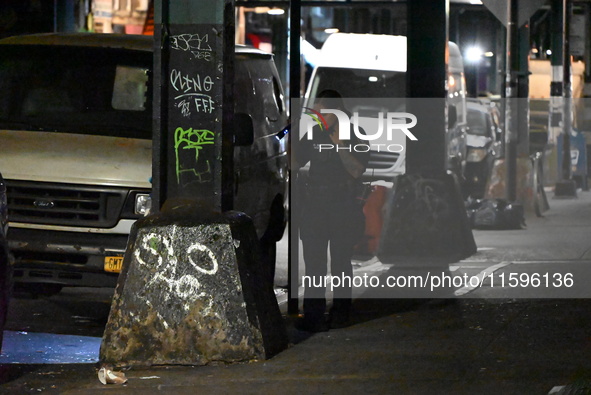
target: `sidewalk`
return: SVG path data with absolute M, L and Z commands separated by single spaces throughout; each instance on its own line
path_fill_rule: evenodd
M 560 387 L 575 383 L 591 390 L 591 300 L 583 299 L 552 300 L 496 299 L 446 300 L 407 299 L 391 300 L 366 299 L 354 301 L 354 323 L 349 327 L 311 335 L 295 330 L 290 319 L 286 319 L 291 347 L 268 361 L 222 366 L 132 368 L 125 371 L 128 381 L 125 385 L 103 385 L 97 380 L 96 366 L 86 365 L 43 367 L 33 379 L 14 381 L 2 387 L 10 393 L 33 392 L 42 385 L 45 393 L 76 394 L 216 394 L 237 393 L 332 394 L 355 393 L 402 394 L 538 394 L 559 393 Z M 513 231 L 474 231 L 478 246 L 484 248 L 467 261 L 495 263 L 502 261 L 591 261 L 591 193 L 585 192 L 575 200 L 550 200 L 551 210 L 542 218 L 528 219 L 528 229 Z

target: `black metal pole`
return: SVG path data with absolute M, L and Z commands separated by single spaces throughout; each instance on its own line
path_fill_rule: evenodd
M 568 197 L 576 197 L 576 183 L 572 179 L 571 166 L 570 141 L 572 125 L 571 103 L 572 99 L 571 86 L 571 70 L 569 38 L 571 7 L 571 0 L 552 0 L 552 66 L 553 80 L 551 88 L 550 115 L 549 127 L 551 134 L 550 141 L 555 143 L 557 139 L 562 139 L 562 147 L 558 155 L 561 159 L 557 167 L 557 181 L 555 187 L 555 196 Z
M 235 181 L 234 156 L 234 136 L 235 132 L 234 127 L 234 80 L 235 70 L 234 66 L 235 30 L 235 8 L 233 0 L 227 0 L 224 2 L 223 15 L 223 42 L 224 44 L 222 62 L 223 66 L 223 92 L 222 99 L 223 103 L 222 120 L 222 133 L 221 156 L 222 160 L 221 173 L 221 211 L 224 212 L 234 209 L 234 185 Z
M 152 177 L 152 206 L 151 213 L 158 213 L 165 199 L 165 193 L 167 189 L 167 184 L 165 176 L 167 167 L 166 148 L 166 138 L 167 134 L 166 130 L 168 123 L 168 100 L 166 87 L 164 82 L 167 81 L 166 75 L 168 68 L 169 51 L 168 40 L 169 1 L 165 0 L 155 0 L 154 9 L 154 48 L 153 71 L 153 133 L 152 148 L 153 152 Z
M 418 174 L 434 177 L 443 176 L 446 172 L 446 134 L 447 120 L 445 99 L 447 95 L 446 83 L 447 77 L 448 31 L 449 4 L 447 0 L 414 0 L 407 3 L 407 96 L 411 99 L 409 103 L 410 112 L 417 116 L 419 121 L 413 130 L 413 134 L 417 137 L 416 141 L 407 140 L 406 174 Z M 416 100 L 430 100 L 428 108 Z
M 564 74 L 562 70 L 563 65 L 562 46 L 562 29 L 563 15 L 562 17 L 563 8 L 562 4 L 563 0 L 552 0 L 551 3 L 551 55 L 552 79 L 550 89 L 549 127 L 551 133 L 553 128 L 557 128 L 562 121 L 562 109 L 560 104 L 562 99 L 563 89 L 562 81 Z
M 517 76 L 518 80 L 517 94 L 518 100 L 518 116 L 517 157 L 529 157 L 529 107 L 529 64 L 530 38 L 530 33 L 529 22 L 518 28 L 518 36 L 519 50 L 517 55 L 518 61 L 518 67 L 519 71 Z
M 301 9 L 300 0 L 290 0 L 290 7 L 289 35 L 290 45 L 290 63 L 289 70 L 290 78 L 289 87 L 290 97 L 291 119 L 292 125 L 299 121 L 299 113 L 296 104 L 299 105 L 299 101 L 301 93 L 301 62 L 300 58 L 301 14 Z M 290 198 L 290 217 L 288 233 L 289 240 L 288 247 L 288 314 L 293 315 L 298 314 L 299 308 L 299 256 L 298 252 L 299 238 L 297 226 L 293 224 L 291 213 L 297 210 L 298 203 L 296 199 L 292 199 L 292 195 L 293 181 L 296 180 L 297 174 L 290 174 L 289 194 Z M 290 143 L 298 140 L 299 136 L 290 135 Z M 292 132 L 300 129 L 292 126 Z
M 439 266 L 465 258 L 476 252 L 476 247 L 467 217 L 459 183 L 462 167 L 462 153 L 448 151 L 448 134 L 465 139 L 465 100 L 449 100 L 448 92 L 448 59 L 450 55 L 448 39 L 449 0 L 412 0 L 407 3 L 407 64 L 406 81 L 408 98 L 406 108 L 418 121 L 411 131 L 417 140 L 406 139 L 406 174 L 397 176 L 394 197 L 387 202 L 387 212 L 382 229 L 378 257 L 383 263 L 410 262 L 420 262 L 425 265 Z M 455 113 L 457 117 L 450 117 L 452 125 L 448 125 L 448 102 L 451 116 Z M 450 168 L 456 175 L 447 174 L 448 163 Z M 425 201 L 441 203 L 432 204 Z
M 156 13 L 154 83 L 154 108 L 155 122 L 153 171 L 154 205 L 156 212 L 168 203 L 172 207 L 187 205 L 199 206 L 202 213 L 224 211 L 232 208 L 233 148 L 233 105 L 232 98 L 234 46 L 234 8 L 232 0 L 218 0 L 214 1 L 198 0 L 158 0 L 155 9 Z M 181 92 L 180 81 L 187 78 L 199 78 L 208 83 L 193 87 L 190 92 Z M 194 100 L 186 100 L 186 94 L 200 95 Z
M 563 180 L 571 180 L 571 175 L 570 134 L 572 129 L 571 106 L 572 93 L 571 90 L 571 69 L 570 52 L 569 37 L 572 6 L 570 0 L 563 0 L 563 11 L 562 20 L 563 24 L 562 37 L 563 47 L 562 45 L 563 67 L 563 98 L 564 102 L 563 119 L 563 131 L 562 160 L 561 167 Z
M 505 152 L 506 174 L 506 197 L 508 201 L 513 202 L 517 199 L 516 185 L 517 165 L 518 112 L 517 108 L 519 61 L 518 53 L 519 49 L 518 30 L 518 0 L 507 0 L 507 13 L 509 17 L 507 26 L 506 55 L 506 80 L 505 91 L 506 105 Z

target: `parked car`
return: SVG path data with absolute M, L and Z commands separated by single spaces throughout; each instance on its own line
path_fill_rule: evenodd
M 0 351 L 1 348 L 5 323 L 11 291 L 11 265 L 9 252 L 6 240 L 6 236 L 8 228 L 6 186 L 2 176 L 0 173 Z
M 0 40 L 0 166 L 6 179 L 11 230 L 7 241 L 15 258 L 15 281 L 36 292 L 53 293 L 65 286 L 115 286 L 131 225 L 146 212 L 151 190 L 152 156 L 152 112 L 151 79 L 153 37 L 109 34 L 80 34 L 46 34 L 12 37 Z M 235 111 L 246 113 L 253 123 L 254 136 L 235 149 L 236 194 L 234 208 L 251 216 L 263 245 L 272 260 L 275 242 L 281 238 L 285 225 L 285 203 L 288 166 L 285 142 L 275 136 L 287 123 L 287 113 L 279 77 L 271 54 L 247 47 L 236 47 Z
M 467 120 L 468 124 L 467 137 L 467 160 L 465 172 L 465 182 L 463 186 L 464 194 L 478 199 L 484 197 L 486 185 L 492 171 L 495 159 L 499 157 L 501 146 L 501 142 L 502 130 L 500 124 L 500 114 L 498 108 L 492 104 L 482 101 L 473 99 L 467 101 Z

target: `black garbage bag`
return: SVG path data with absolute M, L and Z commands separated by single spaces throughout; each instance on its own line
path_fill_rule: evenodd
M 471 225 L 476 229 L 495 229 L 499 230 L 516 229 L 521 229 L 525 227 L 524 210 L 522 205 L 517 203 L 510 203 L 504 199 L 485 199 L 481 200 L 471 200 L 466 203 L 467 214 Z

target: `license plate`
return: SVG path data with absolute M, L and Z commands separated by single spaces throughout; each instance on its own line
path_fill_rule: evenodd
M 123 257 L 121 256 L 106 256 L 104 262 L 104 269 L 106 272 L 119 273 L 121 272 L 123 263 Z

